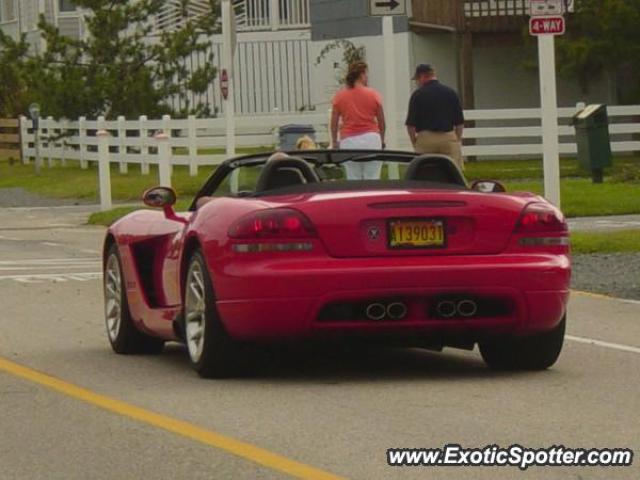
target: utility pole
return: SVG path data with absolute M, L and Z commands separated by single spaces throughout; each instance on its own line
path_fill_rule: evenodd
M 32 103 L 29 107 L 29 113 L 33 123 L 34 137 L 35 159 L 35 172 L 36 176 L 40 176 L 41 170 L 41 164 L 42 162 L 40 152 L 39 129 L 40 106 L 36 103 Z

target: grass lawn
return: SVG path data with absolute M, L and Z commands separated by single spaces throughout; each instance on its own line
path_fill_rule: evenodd
M 45 166 L 40 177 L 35 176 L 32 165 L 11 164 L 6 160 L 0 160 L 0 187 L 20 187 L 37 194 L 56 198 L 97 199 L 98 195 L 97 189 L 98 181 L 96 164 L 85 170 L 80 169 L 76 161 L 68 161 L 67 167 L 56 166 L 50 169 Z M 496 160 L 467 163 L 465 174 L 470 179 L 488 178 L 502 180 L 511 188 L 519 189 L 532 187 L 537 192 L 541 192 L 541 182 L 535 181 L 542 178 L 542 162 L 534 160 Z M 152 164 L 150 175 L 140 175 L 140 166 L 130 165 L 128 175 L 119 174 L 118 166 L 114 164 L 112 168 L 112 196 L 115 201 L 128 201 L 137 200 L 145 189 L 157 184 L 157 168 Z M 606 184 L 588 192 L 590 196 L 595 192 L 603 192 L 608 196 L 607 188 L 612 181 L 640 186 L 640 159 L 625 157 L 616 160 L 614 167 L 607 172 Z M 198 176 L 190 177 L 187 166 L 175 166 L 172 181 L 180 196 L 193 195 L 216 167 L 200 167 Z M 584 178 L 583 183 L 576 183 L 577 188 L 590 183 L 588 172 L 581 171 L 575 160 L 563 159 L 561 163 L 561 174 L 564 179 Z M 573 204 L 573 187 L 567 187 L 568 200 L 567 204 Z M 640 211 L 639 204 L 636 211 Z
M 495 179 L 507 182 L 511 180 L 534 179 L 543 178 L 543 164 L 541 160 L 484 160 L 473 162 L 468 162 L 465 166 L 465 176 L 470 179 Z M 605 171 L 610 176 L 620 177 L 632 170 L 637 176 L 633 175 L 636 180 L 640 180 L 640 158 L 624 156 L 614 159 L 614 166 Z M 564 158 L 560 162 L 560 174 L 562 178 L 572 178 L 577 177 L 590 178 L 590 173 L 580 168 L 576 159 Z
M 561 186 L 561 193 L 562 209 L 566 216 L 570 217 L 585 216 L 598 216 L 632 214 L 640 213 L 640 183 L 611 183 L 611 179 L 606 179 L 604 184 L 593 184 L 591 180 L 578 178 L 562 179 Z M 527 191 L 542 194 L 544 189 L 542 180 L 522 182 L 514 181 L 505 182 L 509 191 Z
M 575 160 L 565 159 L 561 160 L 562 190 L 562 209 L 570 217 L 611 215 L 640 213 L 640 158 L 622 157 L 614 161 L 614 166 L 606 172 L 605 184 L 592 185 L 588 172 L 582 171 Z M 93 165 L 87 170 L 80 169 L 77 162 L 69 161 L 65 168 L 57 165 L 53 168 L 43 167 L 41 177 L 35 177 L 32 165 L 10 164 L 5 160 L 0 160 L 0 187 L 19 187 L 46 197 L 98 200 L 97 166 Z M 538 160 L 494 160 L 467 163 L 465 174 L 469 179 L 492 178 L 504 181 L 510 191 L 530 191 L 541 194 L 543 190 L 542 173 L 542 162 Z M 139 201 L 141 193 L 146 189 L 156 185 L 158 176 L 157 168 L 152 165 L 150 175 L 141 175 L 139 166 L 130 165 L 128 175 L 119 174 L 118 165 L 112 165 L 112 198 L 116 202 L 130 202 Z M 194 195 L 215 167 L 200 167 L 198 176 L 190 177 L 187 166 L 175 166 L 173 172 L 172 183 L 180 198 L 185 202 Z M 120 215 L 125 210 L 119 210 Z
M 640 230 L 626 230 L 607 232 L 577 232 L 571 234 L 572 252 L 576 254 L 603 253 L 619 253 L 640 252 Z
M 0 188 L 13 187 L 19 187 L 46 197 L 82 199 L 98 199 L 98 167 L 94 165 L 85 170 L 80 169 L 77 162 L 69 161 L 68 166 L 64 167 L 57 165 L 53 168 L 43 167 L 41 176 L 37 177 L 33 172 L 33 166 L 29 165 L 15 164 L 11 166 L 5 161 L 0 161 Z M 150 165 L 150 175 L 141 175 L 139 165 L 130 165 L 128 174 L 120 175 L 118 165 L 111 165 L 111 179 L 112 197 L 114 201 L 130 202 L 139 200 L 143 191 L 158 184 L 158 172 L 156 166 Z M 179 196 L 192 196 L 202 185 L 214 169 L 214 167 L 200 167 L 198 176 L 191 178 L 187 166 L 174 166 L 172 182 L 177 191 Z
M 139 207 L 126 206 L 124 207 L 119 207 L 103 212 L 98 212 L 91 214 L 88 220 L 88 224 L 95 225 L 109 226 L 116 221 L 129 213 L 146 207 L 141 203 Z M 178 201 L 175 207 L 177 211 L 186 211 L 191 203 L 191 199 L 183 199 Z
M 35 176 L 33 164 L 25 165 L 18 163 L 9 164 L 8 160 L 0 159 L 0 188 L 17 187 L 47 197 L 98 200 L 98 171 L 97 164 L 90 162 L 90 168 L 84 170 L 79 167 L 79 162 L 71 160 L 67 161 L 67 166 L 63 167 L 57 161 L 52 169 L 43 164 L 40 178 Z M 111 164 L 111 177 L 112 199 L 116 202 L 125 202 L 138 201 L 145 190 L 158 184 L 158 170 L 156 165 L 150 165 L 150 173 L 142 176 L 139 165 L 129 165 L 128 174 L 124 175 L 120 174 L 118 164 Z M 190 177 L 188 166 L 174 166 L 172 180 L 173 185 L 180 197 L 193 196 L 216 168 L 212 166 L 200 166 L 196 177 Z M 204 154 L 225 153 L 221 150 L 210 149 L 199 151 Z M 243 149 L 239 154 L 255 153 L 261 149 Z

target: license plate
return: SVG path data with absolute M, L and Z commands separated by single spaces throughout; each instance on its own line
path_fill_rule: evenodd
M 388 242 L 389 248 L 436 248 L 445 246 L 445 229 L 444 220 L 438 219 L 398 219 L 388 221 Z

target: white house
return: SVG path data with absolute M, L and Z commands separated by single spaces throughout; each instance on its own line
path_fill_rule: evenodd
M 406 100 L 411 88 L 409 80 L 417 63 L 430 63 L 436 66 L 440 79 L 459 91 L 467 109 L 530 108 L 539 106 L 539 84 L 537 70 L 531 66 L 537 59 L 536 43 L 533 39 L 528 46 L 525 40 L 530 8 L 530 0 L 406 0 L 407 15 L 394 18 L 396 64 L 400 105 Z M 311 0 L 311 24 L 313 45 L 321 45 L 334 39 L 347 38 L 357 45 L 365 45 L 371 69 L 371 79 L 375 86 L 383 88 L 384 72 L 381 20 L 368 15 L 370 0 Z M 618 100 L 616 81 L 605 74 L 596 79 L 588 92 L 583 92 L 575 79 L 558 78 L 558 97 L 560 106 L 574 106 L 579 101 L 616 104 Z M 568 16 L 574 11 L 574 0 L 564 0 Z M 321 85 L 313 91 L 318 95 L 314 103 L 320 102 L 325 92 Z M 323 78 L 325 84 L 329 85 L 332 79 L 322 72 L 317 72 L 316 79 Z
M 328 109 L 332 93 L 337 89 L 336 74 L 340 69 L 341 51 L 335 51 L 319 64 L 315 61 L 323 47 L 337 39 L 348 39 L 358 46 L 365 46 L 373 86 L 385 92 L 385 75 L 383 59 L 382 20 L 369 14 L 370 0 L 232 0 L 236 14 L 238 41 L 234 72 L 236 110 L 240 115 L 279 112 L 292 112 Z M 415 63 L 434 63 L 443 82 L 458 89 L 467 108 L 499 108 L 538 107 L 539 89 L 536 70 L 524 67 L 524 59 L 533 52 L 525 46 L 522 33 L 528 18 L 529 0 L 406 0 L 407 15 L 394 17 L 394 37 L 398 109 L 403 110 L 412 89 L 410 77 Z M 36 29 L 38 15 L 42 14 L 65 34 L 78 39 L 85 34 L 84 12 L 77 10 L 71 0 L 0 0 L 0 30 L 15 36 L 24 31 L 35 48 L 42 48 Z M 586 95 L 573 80 L 559 79 L 559 102 L 561 106 L 573 106 L 577 101 L 617 103 L 616 84 L 604 74 Z M 163 11 L 155 20 L 158 30 L 176 28 L 183 20 L 179 11 L 180 0 L 167 0 Z M 210 104 L 213 109 L 222 110 L 219 88 L 216 81 L 201 100 Z M 206 0 L 190 0 L 189 15 L 200 15 L 208 7 Z M 210 41 L 216 61 L 221 61 L 221 37 L 215 35 Z M 195 54 L 190 63 L 195 66 L 206 58 Z M 564 0 L 571 11 L 574 0 Z
M 310 0 L 233 0 L 238 34 L 238 46 L 236 56 L 235 81 L 236 109 L 239 114 L 270 113 L 274 111 L 293 112 L 312 109 L 311 66 L 313 62 L 311 50 L 310 11 Z M 82 38 L 86 33 L 85 23 L 86 13 L 76 7 L 71 0 L 0 0 L 0 30 L 16 39 L 24 33 L 36 52 L 44 48 L 37 29 L 38 18 L 42 13 L 48 22 L 58 27 L 63 34 L 73 38 Z M 177 28 L 184 20 L 181 13 L 181 0 L 166 0 L 164 9 L 154 20 L 158 31 Z M 222 111 L 222 104 L 218 84 L 211 86 L 202 100 L 210 104 L 213 110 Z M 188 15 L 196 16 L 208 10 L 208 2 L 204 0 L 191 0 L 188 4 Z M 210 38 L 215 60 L 221 62 L 221 35 Z M 203 55 L 194 55 L 189 64 L 195 67 L 207 57 Z

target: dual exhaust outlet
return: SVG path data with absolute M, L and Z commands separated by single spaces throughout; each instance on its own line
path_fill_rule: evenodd
M 439 301 L 436 306 L 436 311 L 439 316 L 443 318 L 452 318 L 456 316 L 467 318 L 474 317 L 478 312 L 478 305 L 474 300 L 468 299 L 458 301 L 448 300 Z
M 470 318 L 476 316 L 478 312 L 478 306 L 477 302 L 471 299 L 464 299 L 460 300 L 441 300 L 436 305 L 436 312 L 439 317 L 444 318 L 451 318 L 456 317 Z M 381 321 L 386 319 L 395 320 L 403 320 L 407 315 L 408 311 L 407 304 L 400 302 L 394 302 L 386 304 L 375 302 L 367 305 L 365 310 L 366 318 L 373 321 Z
M 399 302 L 388 303 L 390 304 L 376 303 L 368 304 L 365 311 L 367 319 L 375 321 L 380 321 L 385 319 L 398 320 L 404 319 L 407 315 L 408 310 L 406 304 Z

